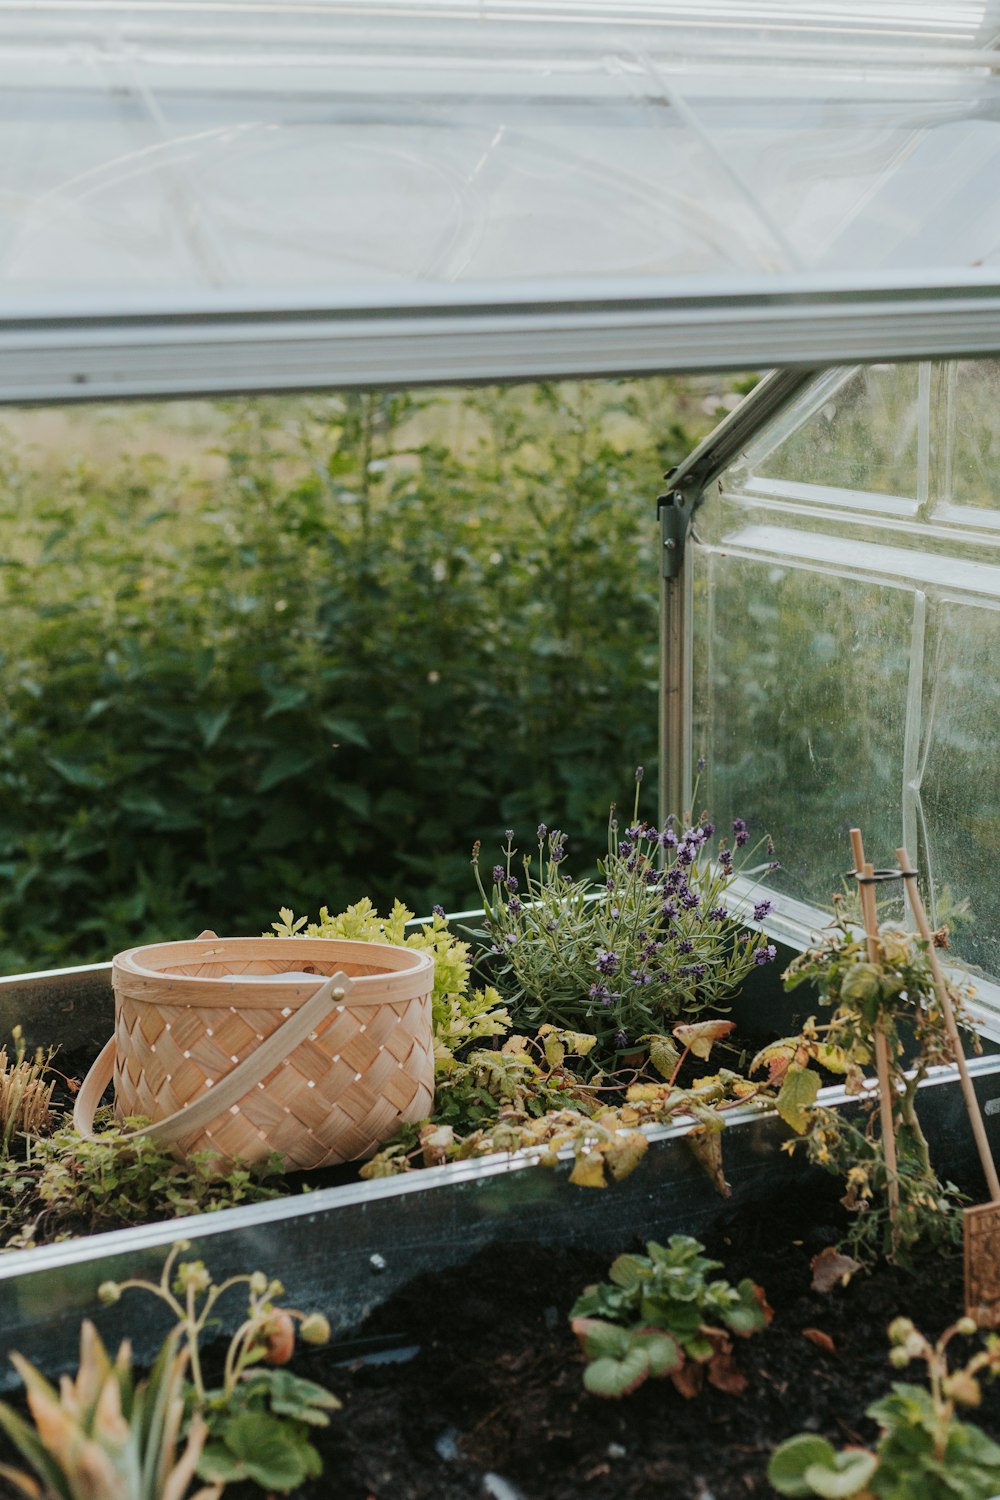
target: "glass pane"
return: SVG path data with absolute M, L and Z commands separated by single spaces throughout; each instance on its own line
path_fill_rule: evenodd
M 996 419 L 1000 407 L 1000 362 L 994 361 L 962 362 L 952 368 L 949 384 L 951 411 L 951 474 L 950 499 L 955 505 L 1000 510 L 1000 425 Z
M 913 595 L 906 589 L 697 549 L 694 721 L 693 751 L 708 759 L 698 803 L 711 808 L 717 821 L 746 817 L 755 836 L 772 833 L 781 867 L 769 880 L 776 889 L 817 905 L 828 906 L 851 860 L 847 829 L 860 824 L 873 851 L 898 847 Z
M 1000 611 L 944 601 L 940 608 L 937 648 L 932 656 L 926 714 L 924 763 L 919 783 L 926 842 L 925 855 L 942 917 L 956 901 L 968 900 L 971 921 L 955 925 L 952 944 L 957 954 L 1000 976 L 1000 883 L 997 879 L 997 852 L 1000 847 L 1000 777 L 997 773 L 995 732 L 996 706 L 1000 699 Z
M 759 476 L 852 490 L 908 497 L 918 495 L 919 366 L 913 365 L 890 366 L 882 365 L 859 369 L 777 448 L 772 448 L 755 464 L 752 449 L 747 459 Z

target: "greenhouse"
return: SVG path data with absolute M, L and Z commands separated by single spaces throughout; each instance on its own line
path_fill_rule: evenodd
M 820 1496 L 993 1500 L 1000 1492 L 999 1367 L 1000 1153 L 1000 785 L 994 743 L 999 696 L 1000 6 L 995 0 L 634 0 L 240 0 L 236 3 L 35 0 L 0 12 L 0 590 L 0 1132 L 0 1494 L 145 1500 L 338 1493 L 359 1500 Z

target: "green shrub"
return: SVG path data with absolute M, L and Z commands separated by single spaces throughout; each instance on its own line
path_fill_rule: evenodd
M 0 964 L 5 971 L 89 960 L 144 940 L 264 928 L 278 903 L 302 909 L 399 896 L 417 911 L 474 904 L 467 842 L 549 819 L 582 831 L 603 827 L 609 785 L 625 787 L 655 741 L 658 569 L 653 501 L 662 473 L 710 422 L 700 388 L 659 381 L 420 396 L 367 395 L 196 407 L 204 430 L 181 461 L 151 451 L 77 463 L 9 448 L 0 462 L 0 592 L 5 620 L 0 699 Z M 131 441 L 175 452 L 178 407 L 128 416 Z

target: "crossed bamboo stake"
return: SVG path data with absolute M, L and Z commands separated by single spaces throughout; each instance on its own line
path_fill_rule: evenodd
M 949 992 L 941 967 L 914 871 L 905 846 L 896 850 L 899 869 L 916 925 L 922 939 L 926 942 L 928 959 L 958 1072 L 965 1102 L 992 1203 L 1000 1205 L 1000 1184 L 976 1094 L 969 1074 Z M 876 1066 L 879 1088 L 879 1104 L 886 1168 L 890 1218 L 894 1240 L 898 1230 L 899 1190 L 895 1132 L 887 1040 L 879 1020 L 875 1027 Z M 859 887 L 869 961 L 877 965 L 880 957 L 875 891 L 874 867 L 866 861 L 861 831 L 855 827 L 850 833 L 855 866 L 854 875 Z

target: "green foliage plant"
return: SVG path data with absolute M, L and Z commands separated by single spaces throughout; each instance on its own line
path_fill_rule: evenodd
M 690 381 L 568 382 L 492 390 L 358 393 L 51 413 L 61 433 L 38 447 L 0 436 L 0 599 L 4 621 L 0 685 L 0 965 L 6 973 L 98 959 L 138 943 L 191 936 L 203 929 L 254 931 L 271 921 L 276 884 L 285 903 L 304 911 L 320 878 L 334 910 L 357 898 L 359 870 L 376 905 L 399 893 L 418 911 L 473 904 L 463 829 L 495 829 L 557 807 L 578 827 L 602 814 L 607 775 L 626 777 L 634 764 L 636 727 L 654 717 L 659 533 L 649 504 L 660 473 L 683 456 L 716 419 L 711 402 L 729 383 L 702 376 Z
M 116 1120 L 111 1107 L 98 1111 L 96 1138 L 84 1139 L 67 1123 L 46 1136 L 27 1138 L 22 1155 L 0 1158 L 0 1243 L 3 1249 L 22 1249 L 71 1237 L 275 1198 L 281 1193 L 274 1180 L 281 1170 L 281 1157 L 273 1156 L 250 1167 L 236 1163 L 221 1174 L 212 1153 L 192 1153 L 182 1162 L 147 1137 L 130 1138 L 130 1132 L 147 1121 L 140 1119 Z
M 889 925 L 880 927 L 878 963 L 869 962 L 865 936 L 841 915 L 818 943 L 795 959 L 784 976 L 786 990 L 808 982 L 819 988 L 820 1003 L 833 1011 L 827 1023 L 808 1018 L 799 1036 L 768 1045 L 753 1061 L 750 1073 L 767 1067 L 770 1084 L 780 1085 L 775 1107 L 799 1137 L 786 1143 L 788 1151 L 804 1145 L 810 1160 L 846 1181 L 844 1205 L 852 1215 L 846 1246 L 862 1265 L 882 1255 L 900 1264 L 909 1264 L 917 1246 L 946 1248 L 961 1239 L 961 1197 L 952 1185 L 940 1181 L 931 1162 L 928 1144 L 917 1114 L 918 1088 L 932 1067 L 953 1062 L 953 1053 L 922 938 Z M 896 1140 L 899 1213 L 894 1230 L 888 1210 L 887 1173 L 872 1070 L 877 1023 L 886 1035 Z M 820 1067 L 843 1077 L 845 1089 L 864 1105 L 860 1124 L 816 1102 L 821 1083 Z M 967 990 L 952 989 L 952 1002 L 961 1023 Z
M 725 1280 L 707 1278 L 721 1264 L 702 1255 L 703 1245 L 687 1235 L 672 1235 L 665 1246 L 649 1241 L 646 1255 L 620 1255 L 610 1267 L 610 1282 L 589 1287 L 571 1309 L 571 1326 L 588 1360 L 583 1384 L 592 1394 L 616 1399 L 632 1393 L 648 1378 L 669 1377 L 680 1394 L 691 1399 L 701 1391 L 705 1381 L 731 1394 L 741 1394 L 747 1382 L 734 1363 L 731 1334 L 745 1338 L 765 1328 L 771 1314 L 762 1290 L 747 1278 L 734 1287 Z
M 0 1463 L 0 1475 L 28 1500 L 186 1500 L 204 1449 L 209 1430 L 203 1417 L 196 1413 L 181 1432 L 186 1407 L 185 1372 L 189 1356 L 176 1329 L 165 1341 L 148 1379 L 135 1380 L 130 1343 L 123 1341 L 113 1362 L 93 1324 L 87 1319 L 81 1324 L 79 1369 L 74 1380 L 64 1376 L 57 1391 L 36 1368 L 15 1351 L 10 1357 L 25 1384 L 31 1424 L 5 1403 L 0 1403 L 0 1427 L 29 1466 L 27 1471 Z M 219 1500 L 221 1484 L 200 1488 L 191 1500 Z
M 668 1021 L 689 1020 L 730 1000 L 754 967 L 773 961 L 777 950 L 760 934 L 743 929 L 726 905 L 729 889 L 759 849 L 748 850 L 745 821 L 735 818 L 732 833 L 710 854 L 715 828 L 704 816 L 684 825 L 671 816 L 660 831 L 638 817 L 641 766 L 637 771 L 632 821 L 622 833 L 612 806 L 606 857 L 598 862 L 601 880 L 575 879 L 562 873 L 567 839 L 561 831 L 537 828 L 537 855 L 524 856 L 522 877 L 514 872 L 513 832 L 509 829 L 501 862 L 493 867 L 489 895 L 479 870 L 479 843 L 473 847 L 473 868 L 486 913 L 488 946 L 495 961 L 497 989 L 516 1009 L 519 1021 L 535 1026 L 545 1023 L 592 1032 L 599 1038 L 593 1061 L 610 1067 Z M 771 909 L 766 899 L 754 908 L 758 921 Z
M 957 1408 L 976 1408 L 982 1399 L 981 1376 L 994 1378 L 1000 1369 L 1000 1338 L 989 1334 L 985 1346 L 954 1371 L 949 1368 L 948 1345 L 956 1335 L 968 1336 L 976 1332 L 975 1320 L 964 1316 L 932 1344 L 907 1317 L 899 1317 L 889 1326 L 891 1364 L 901 1370 L 916 1359 L 925 1362 L 928 1386 L 895 1382 L 890 1393 L 868 1407 L 868 1414 L 878 1425 L 881 1434 L 874 1450 L 860 1447 L 838 1450 L 821 1435 L 802 1434 L 786 1441 L 773 1453 L 768 1472 L 769 1481 L 778 1494 L 800 1500 L 817 1495 L 823 1500 L 993 1500 L 1000 1491 L 1000 1448 L 977 1425 L 957 1419 Z
M 328 1412 L 339 1409 L 340 1401 L 323 1388 L 283 1369 L 294 1353 L 296 1330 L 306 1343 L 325 1344 L 331 1334 L 326 1318 L 277 1305 L 283 1284 L 260 1271 L 231 1277 L 216 1286 L 202 1261 L 177 1261 L 189 1243 L 182 1241 L 172 1247 L 157 1283 L 139 1278 L 103 1283 L 98 1294 L 105 1305 L 117 1302 L 127 1291 L 140 1290 L 163 1302 L 177 1323 L 170 1339 L 178 1340 L 190 1372 L 187 1400 L 190 1428 L 205 1428 L 205 1439 L 196 1463 L 199 1476 L 220 1488 L 233 1481 L 251 1481 L 264 1490 L 285 1493 L 322 1472 L 321 1458 L 309 1438 L 316 1428 L 328 1425 Z M 247 1311 L 226 1349 L 221 1386 L 209 1387 L 204 1374 L 202 1338 L 220 1299 L 235 1288 L 245 1288 Z

